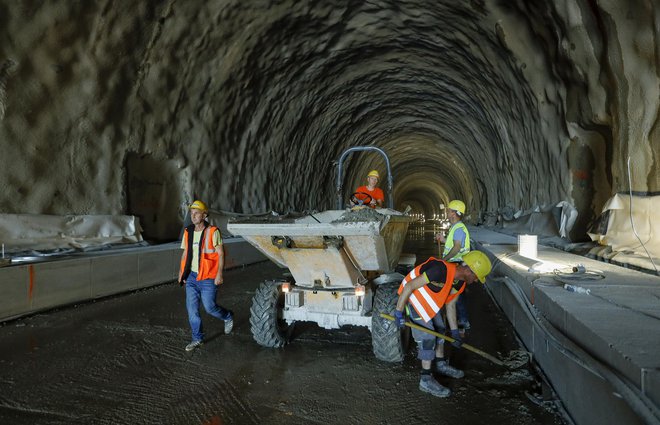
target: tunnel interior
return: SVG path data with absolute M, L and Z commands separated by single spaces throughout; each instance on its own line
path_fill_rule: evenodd
M 1 176 L 7 188 L 0 198 L 0 211 L 7 213 L 74 214 L 136 214 L 142 219 L 145 235 L 156 240 L 176 239 L 186 203 L 200 197 L 216 210 L 246 213 L 321 210 L 335 207 L 336 161 L 345 149 L 355 146 L 376 146 L 388 153 L 392 168 L 394 208 L 434 218 L 451 199 L 463 199 L 467 205 L 466 220 L 473 223 L 495 222 L 502 211 L 549 207 L 565 200 L 576 207 L 580 215 L 572 236 L 581 240 L 611 194 L 630 189 L 649 194 L 660 190 L 658 104 L 658 7 L 642 0 L 620 3 L 573 1 L 532 4 L 522 1 L 447 1 L 245 2 L 228 0 L 219 2 L 179 2 L 145 1 L 138 4 L 46 3 L 0 4 L 0 139 L 3 149 Z M 387 172 L 379 155 L 359 152 L 347 160 L 343 188 L 346 199 L 373 168 L 381 171 L 384 190 Z M 633 163 L 628 181 L 627 158 Z

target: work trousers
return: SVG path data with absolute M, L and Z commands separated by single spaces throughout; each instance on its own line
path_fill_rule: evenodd
M 209 279 L 197 281 L 197 273 L 191 272 L 186 281 L 186 304 L 190 326 L 192 331 L 192 341 L 202 341 L 204 336 L 202 322 L 199 310 L 200 304 L 200 299 L 206 312 L 210 315 L 224 321 L 232 318 L 232 313 L 216 303 L 217 289 L 213 279 Z

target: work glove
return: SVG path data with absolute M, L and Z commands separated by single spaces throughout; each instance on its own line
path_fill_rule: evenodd
M 451 343 L 454 347 L 459 348 L 462 346 L 462 341 L 460 333 L 461 332 L 457 329 L 453 329 L 455 330 L 451 330 L 451 336 L 455 341 Z
M 395 320 L 396 325 L 400 328 L 404 328 L 405 326 L 405 321 L 403 312 L 398 310 L 395 310 L 394 314 Z

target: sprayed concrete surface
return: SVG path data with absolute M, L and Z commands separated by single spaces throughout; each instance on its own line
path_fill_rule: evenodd
M 658 38 L 659 2 L 646 0 L 556 0 L 551 2 L 423 0 L 352 2 L 340 1 L 144 0 L 140 2 L 23 2 L 0 0 L 0 177 L 6 189 L 0 193 L 0 211 L 7 213 L 140 215 L 147 239 L 170 240 L 179 236 L 181 206 L 199 196 L 216 209 L 247 213 L 325 209 L 334 203 L 332 163 L 347 146 L 374 145 L 388 152 L 396 182 L 393 196 L 397 210 L 409 205 L 428 217 L 453 198 L 466 200 L 471 221 L 495 219 L 499 214 L 569 201 L 579 210 L 578 237 L 612 194 L 630 188 L 642 192 L 660 191 L 660 99 Z M 347 162 L 346 197 L 375 168 L 384 171 L 383 161 L 375 155 L 356 155 Z M 629 184 L 626 162 L 632 160 Z
M 449 399 L 437 399 L 418 391 L 418 364 L 412 347 L 402 365 L 379 362 L 372 353 L 369 333 L 363 328 L 344 328 L 338 331 L 325 331 L 313 325 L 296 326 L 293 342 L 282 350 L 261 348 L 252 339 L 249 327 L 249 310 L 252 294 L 261 280 L 280 276 L 282 271 L 268 262 L 228 272 L 218 298 L 221 304 L 236 311 L 235 331 L 226 337 L 221 323 L 204 314 L 208 342 L 191 354 L 183 351 L 190 338 L 186 315 L 183 289 L 173 284 L 38 315 L 5 324 L 0 330 L 0 368 L 1 372 L 0 423 L 15 424 L 163 424 L 311 424 L 458 423 L 467 424 L 563 424 L 551 403 L 539 402 L 541 389 L 535 374 L 515 352 L 518 347 L 511 328 L 480 286 L 470 290 L 468 307 L 472 324 L 466 341 L 521 368 L 501 368 L 470 352 L 452 353 L 452 363 L 467 372 L 462 380 L 439 379 L 454 391 Z M 406 248 L 428 246 L 417 251 L 419 259 L 433 253 L 430 244 L 431 233 L 420 233 L 416 239 L 413 231 Z

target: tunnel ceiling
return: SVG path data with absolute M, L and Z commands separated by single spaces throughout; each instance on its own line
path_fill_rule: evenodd
M 612 192 L 628 189 L 626 161 L 631 156 L 633 186 L 636 191 L 660 191 L 658 106 L 659 8 L 650 1 L 557 1 L 535 5 L 522 1 L 267 1 L 105 2 L 17 3 L 0 0 L 0 139 L 3 149 L 1 174 L 8 188 L 0 198 L 2 212 L 141 214 L 154 225 L 165 216 L 179 213 L 185 202 L 200 196 L 217 209 L 248 213 L 331 208 L 335 202 L 336 161 L 345 148 L 371 144 L 388 152 L 394 179 L 394 203 L 399 209 L 409 204 L 429 215 L 453 197 L 465 200 L 476 222 L 504 208 L 523 209 L 567 200 L 577 206 L 583 221 L 592 219 Z M 343 191 L 346 198 L 373 167 L 386 174 L 383 160 L 370 152 L 349 157 Z

